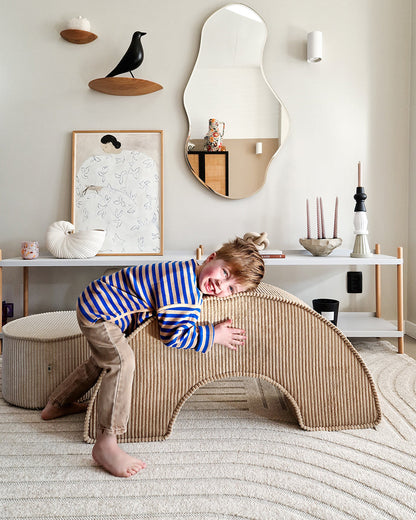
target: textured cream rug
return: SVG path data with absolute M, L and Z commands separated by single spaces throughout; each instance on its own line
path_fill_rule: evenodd
M 354 343 L 371 371 L 379 390 L 384 418 L 376 429 L 335 432 L 306 432 L 299 429 L 283 398 L 270 384 L 248 379 L 235 379 L 212 384 L 200 389 L 185 405 L 178 417 L 171 438 L 161 443 L 124 444 L 125 450 L 147 461 L 147 468 L 131 479 L 120 479 L 110 476 L 95 465 L 90 455 L 91 447 L 82 441 L 83 415 L 73 416 L 46 423 L 41 421 L 38 412 L 16 408 L 0 400 L 0 519 L 171 520 L 205 520 L 378 519 L 415 520 L 416 513 L 416 361 L 405 355 L 399 355 L 387 341 L 363 342 Z

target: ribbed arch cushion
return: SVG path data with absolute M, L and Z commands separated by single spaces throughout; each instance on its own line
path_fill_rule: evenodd
M 216 380 L 234 377 L 260 377 L 278 387 L 292 404 L 300 426 L 306 430 L 333 430 L 374 427 L 381 420 L 381 412 L 373 380 L 361 357 L 340 330 L 296 297 L 276 287 L 263 283 L 256 290 L 226 298 L 209 297 L 204 300 L 201 316 L 201 322 L 219 322 L 232 317 L 234 326 L 244 328 L 247 333 L 247 343 L 236 351 L 217 345 L 207 354 L 168 348 L 159 339 L 157 319 L 152 318 L 141 325 L 128 339 L 136 355 L 136 368 L 130 417 L 127 432 L 119 439 L 123 442 L 152 441 L 165 439 L 171 433 L 175 419 L 184 403 L 200 386 Z M 87 411 L 84 440 L 94 442 L 97 431 L 96 395 L 99 390 L 99 382 Z

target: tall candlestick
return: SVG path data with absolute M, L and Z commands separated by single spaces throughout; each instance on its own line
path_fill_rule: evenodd
M 338 201 L 339 203 L 338 196 L 336 198 L 335 206 L 334 219 L 334 223 L 333 238 L 338 238 L 337 235 L 338 216 Z
M 319 198 L 317 196 L 316 201 L 317 220 L 317 237 L 318 239 L 322 238 L 321 233 L 320 214 L 319 202 Z
M 307 198 L 306 201 L 306 205 L 307 223 L 307 238 L 309 239 L 311 238 L 310 225 L 310 221 L 309 206 L 309 202 Z
M 367 237 L 368 233 L 368 222 L 365 204 L 365 201 L 367 197 L 362 186 L 358 186 L 356 189 L 356 193 L 354 196 L 356 203 L 354 210 L 354 232 L 356 236 L 353 251 L 350 255 L 353 257 L 368 257 L 372 256 L 369 246 Z
M 326 238 L 326 236 L 324 220 L 323 206 L 322 197 L 320 197 L 320 203 L 321 221 L 321 238 Z
M 361 162 L 358 162 L 358 187 L 361 187 L 362 185 L 362 177 L 361 166 Z

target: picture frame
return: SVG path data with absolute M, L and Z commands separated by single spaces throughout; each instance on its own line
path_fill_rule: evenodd
M 163 255 L 163 130 L 131 130 L 105 131 L 85 130 L 72 132 L 72 186 L 71 219 L 76 232 L 93 229 L 106 229 L 106 235 L 104 243 L 97 255 Z

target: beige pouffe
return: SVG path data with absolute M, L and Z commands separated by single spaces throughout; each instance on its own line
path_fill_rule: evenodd
M 49 396 L 59 383 L 75 368 L 89 357 L 89 348 L 86 340 L 79 329 L 75 311 L 60 311 L 33 315 L 14 320 L 3 327 L 3 379 L 2 391 L 4 399 L 11 404 L 22 407 L 35 409 L 42 408 L 46 405 Z

